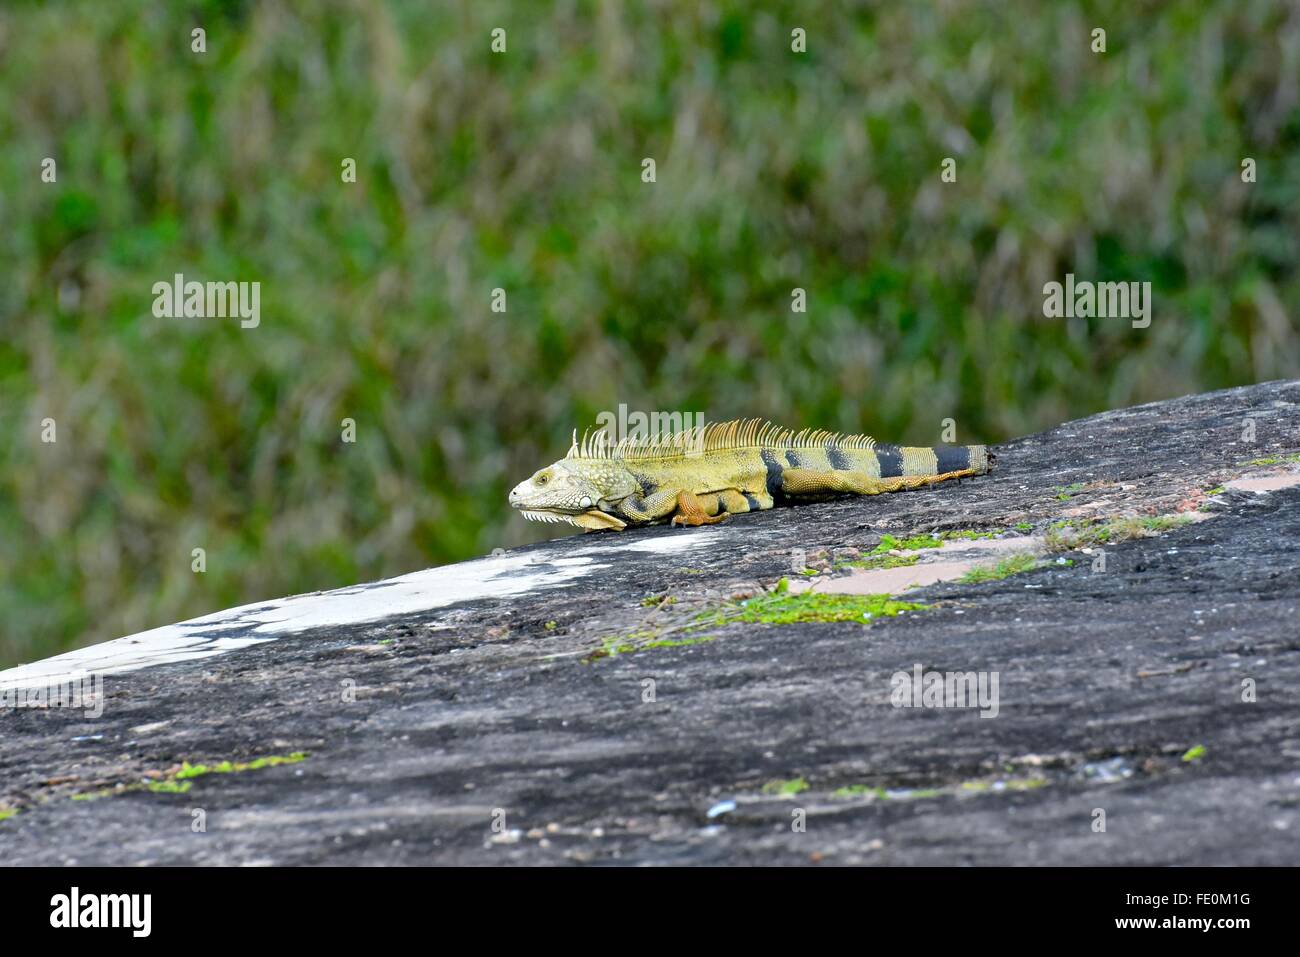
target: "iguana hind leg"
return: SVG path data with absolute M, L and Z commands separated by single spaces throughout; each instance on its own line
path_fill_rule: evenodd
M 702 498 L 686 490 L 681 490 L 677 493 L 676 502 L 677 510 L 672 519 L 672 525 L 683 525 L 698 526 L 704 524 L 713 524 L 723 521 L 729 513 L 723 510 L 719 495 L 712 495 Z

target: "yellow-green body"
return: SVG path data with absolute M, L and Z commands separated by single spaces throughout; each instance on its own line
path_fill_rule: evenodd
M 989 472 L 992 459 L 984 446 L 906 447 L 878 444 L 869 437 L 807 431 L 796 433 L 755 419 L 717 424 L 668 436 L 609 444 L 598 434 L 573 445 L 568 456 L 514 488 L 510 503 L 534 520 L 570 522 L 591 529 L 668 522 L 695 525 L 717 522 L 729 514 L 770 508 L 786 500 L 819 499 L 844 494 L 878 494 Z

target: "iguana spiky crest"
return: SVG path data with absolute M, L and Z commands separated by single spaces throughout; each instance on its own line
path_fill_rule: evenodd
M 876 443 L 872 437 L 809 429 L 798 431 L 781 427 L 761 418 L 753 418 L 706 424 L 686 430 L 658 435 L 626 437 L 616 442 L 610 440 L 605 429 L 587 430 L 579 443 L 576 430 L 566 458 L 585 460 L 616 460 L 633 461 L 697 456 L 713 452 L 761 448 L 808 449 L 834 445 L 842 449 L 875 449 Z

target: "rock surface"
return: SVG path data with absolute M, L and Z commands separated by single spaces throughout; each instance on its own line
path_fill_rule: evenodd
M 218 654 L 108 674 L 102 717 L 68 709 L 0 709 L 0 810 L 2 860 L 11 864 L 411 864 L 442 863 L 1297 864 L 1300 854 L 1300 467 L 1285 458 L 1300 449 L 1300 382 L 1277 382 L 1091 416 L 999 447 L 995 474 L 957 486 L 742 515 L 705 530 L 661 528 L 559 539 L 399 585 L 384 583 L 308 600 L 337 609 L 357 595 L 374 605 L 363 614 L 303 617 L 269 633 L 263 626 L 291 603 L 256 605 L 193 631 Z M 1050 553 L 1036 569 L 981 583 L 939 582 L 904 593 L 927 608 L 864 622 L 735 623 L 692 631 L 694 617 L 774 587 L 801 550 L 811 563 L 841 547 L 870 553 L 882 536 L 984 530 L 1037 547 L 1054 521 L 1178 513 L 1205 519 L 1106 547 L 1104 571 L 1093 552 Z M 922 669 L 998 675 L 997 716 L 971 708 L 893 708 L 890 676 Z M 211 766 L 229 759 L 230 772 L 177 777 L 182 762 Z M 243 770 L 237 763 L 297 752 L 305 760 Z M 658 639 L 687 643 L 600 655 Z M 18 671 L 7 676 L 10 689 L 39 673 Z M 386 594 L 424 597 L 383 604 Z

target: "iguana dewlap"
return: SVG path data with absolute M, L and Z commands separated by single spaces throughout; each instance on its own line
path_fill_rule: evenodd
M 609 443 L 602 431 L 574 441 L 566 457 L 534 474 L 511 491 L 509 503 L 529 519 L 554 522 L 565 521 L 592 530 L 668 522 L 695 526 L 719 522 L 729 514 L 766 509 L 784 501 L 828 498 L 835 495 L 891 492 L 989 472 L 993 459 L 984 446 L 904 447 L 881 444 L 866 436 L 807 430 L 796 433 L 756 419 L 717 423 L 670 435 Z

